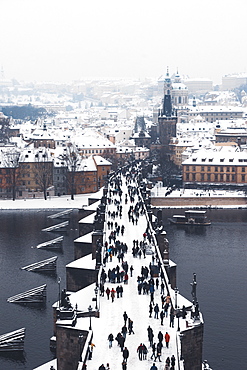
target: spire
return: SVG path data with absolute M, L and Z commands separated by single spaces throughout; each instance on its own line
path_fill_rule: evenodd
M 171 96 L 170 91 L 171 93 L 171 80 L 169 74 L 169 70 L 167 66 L 167 71 L 164 83 L 164 91 L 163 108 L 163 112 L 162 112 L 164 116 L 171 117 L 172 113 L 172 109 Z

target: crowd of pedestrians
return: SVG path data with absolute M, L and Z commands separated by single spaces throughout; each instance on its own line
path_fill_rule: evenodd
M 100 296 L 114 305 L 115 299 L 124 299 L 124 290 L 131 277 L 137 286 L 135 300 L 140 295 L 148 295 L 147 317 L 142 319 L 144 324 L 147 318 L 154 320 L 154 327 L 157 328 L 156 319 L 159 323 L 160 330 L 157 332 L 149 325 L 147 329 L 148 334 L 147 339 L 138 337 L 135 333 L 133 320 L 129 316 L 125 310 L 122 314 L 122 324 L 113 332 L 109 333 L 106 337 L 109 349 L 118 347 L 122 355 L 121 366 L 123 370 L 127 370 L 130 354 L 136 353 L 139 361 L 154 361 L 150 370 L 157 370 L 156 362 L 163 362 L 165 370 L 175 370 L 175 355 L 168 357 L 166 351 L 169 347 L 171 334 L 169 330 L 174 327 L 175 312 L 171 303 L 171 298 L 168 293 L 160 262 L 157 260 L 154 249 L 149 259 L 151 263 L 147 264 L 147 251 L 150 251 L 153 237 L 147 223 L 141 238 L 136 233 L 132 235 L 132 245 L 127 245 L 125 241 L 128 230 L 128 225 L 125 226 L 123 212 L 127 212 L 129 223 L 138 229 L 140 217 L 144 215 L 145 209 L 139 189 L 136 185 L 137 167 L 135 172 L 126 172 L 124 177 L 121 173 L 110 180 L 107 201 L 108 208 L 107 215 L 108 216 L 106 238 L 104 245 L 104 253 L 99 285 Z M 143 261 L 143 265 L 139 274 L 133 266 L 129 261 L 129 252 L 133 258 Z M 137 348 L 128 345 L 130 335 L 136 336 Z M 110 370 L 110 364 L 100 364 L 99 370 Z M 123 184 L 128 191 L 124 193 Z

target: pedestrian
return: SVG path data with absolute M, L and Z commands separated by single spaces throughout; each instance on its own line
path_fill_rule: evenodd
M 155 315 L 154 316 L 155 319 L 158 319 L 159 307 L 157 303 L 156 304 L 154 308 Z
M 125 339 L 123 335 L 120 335 L 118 339 L 118 342 L 121 349 L 121 352 L 123 352 L 124 345 L 125 341 Z
M 106 370 L 110 370 L 110 367 L 108 362 L 106 365 Z
M 109 344 L 109 348 L 112 348 L 112 343 L 114 339 L 113 335 L 111 332 L 108 337 Z
M 127 362 L 124 360 L 122 363 L 122 370 L 127 370 Z
M 133 326 L 133 321 L 130 319 L 128 319 L 128 324 L 129 336 L 132 332 L 134 335 Z
M 171 357 L 171 365 L 172 369 L 175 369 L 175 360 L 176 362 L 175 357 L 173 354 Z
M 164 309 L 165 317 L 168 317 L 168 313 L 169 303 L 165 303 Z
M 142 343 L 138 346 L 137 351 L 139 357 L 139 360 L 142 360 L 143 354 L 143 344 Z
M 161 342 L 160 342 L 157 344 L 156 351 L 155 361 L 154 359 L 155 362 L 158 357 L 159 361 L 160 363 L 161 361 L 161 359 L 160 359 L 162 347 L 163 346 Z
M 133 274 L 133 269 L 134 271 L 133 265 L 131 265 L 130 270 L 130 275 L 132 278 Z
M 92 359 L 93 349 L 95 347 L 95 343 L 94 345 L 91 341 L 89 344 L 89 360 L 91 360 Z
M 126 338 L 127 330 L 127 329 L 126 325 L 124 325 L 121 330 L 121 332 L 124 338 Z
M 166 348 L 170 347 L 169 346 L 170 336 L 167 331 L 165 335 Z
M 127 311 L 124 311 L 123 317 L 124 319 L 124 321 L 125 327 L 127 322 L 128 317 L 127 313 L 125 312 Z
M 155 358 L 156 348 L 156 343 L 153 343 L 152 348 L 152 352 L 151 359 Z
M 171 310 L 170 313 L 170 327 L 174 327 L 174 318 L 175 316 L 173 310 Z
M 166 363 L 168 366 L 169 368 L 170 366 L 170 358 L 168 357 L 167 356 Z
M 147 358 L 148 349 L 147 348 L 145 344 L 143 344 L 143 360 L 146 360 Z
M 129 349 L 128 351 L 127 347 L 125 347 L 122 353 L 123 353 L 123 359 L 127 364 L 127 362 L 129 355 Z
M 152 302 L 150 302 L 149 307 L 149 318 L 153 317 L 152 316 L 153 307 Z
M 98 370 L 106 370 L 106 369 L 103 363 L 99 368 Z
M 111 297 L 113 303 L 114 301 L 116 291 L 115 291 L 113 287 L 111 290 Z
M 150 369 L 151 370 L 158 370 L 156 365 L 155 364 L 154 362 Z
M 162 344 L 163 339 L 163 335 L 161 331 L 159 331 L 158 336 L 157 335 L 159 342 L 161 342 Z
M 148 334 L 148 339 L 150 343 L 150 347 L 152 347 L 153 343 L 154 333 L 153 335 L 153 330 L 150 326 L 147 328 Z
M 163 327 L 163 320 L 165 315 L 163 309 L 160 313 L 161 324 Z

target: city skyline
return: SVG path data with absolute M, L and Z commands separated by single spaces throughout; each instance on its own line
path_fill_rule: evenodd
M 245 19 L 247 5 L 239 0 L 232 3 L 219 0 L 215 3 L 211 0 L 203 3 L 195 0 L 189 0 L 185 3 L 181 0 L 168 4 L 160 0 L 148 1 L 118 1 L 108 0 L 104 2 L 97 0 L 86 1 L 44 0 L 1 0 L 0 7 L 2 17 L 0 28 L 1 51 L 0 62 L 6 79 L 16 78 L 17 80 L 34 81 L 68 82 L 85 78 L 157 78 L 166 73 L 167 65 L 172 74 L 178 70 L 181 75 L 187 75 L 191 78 L 205 77 L 213 80 L 214 84 L 220 84 L 222 76 L 228 74 L 246 72 L 246 52 L 244 47 L 246 42 Z

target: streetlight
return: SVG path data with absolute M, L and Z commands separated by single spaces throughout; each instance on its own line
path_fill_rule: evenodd
M 177 287 L 174 288 L 175 294 L 175 309 L 177 309 L 177 295 L 179 292 Z
M 91 305 L 89 305 L 88 310 L 89 311 L 90 323 L 89 330 L 92 330 L 91 321 L 91 315 L 92 309 Z
M 82 362 L 82 348 L 83 338 L 83 334 L 80 333 L 78 338 L 79 346 L 79 361 Z
M 97 310 L 98 309 L 97 302 L 98 289 L 97 285 L 94 290 L 95 294 L 95 298 L 96 302 L 95 309 Z
M 58 277 L 58 282 L 59 296 L 59 309 L 60 307 L 61 296 L 60 289 L 61 279 L 62 278 Z

